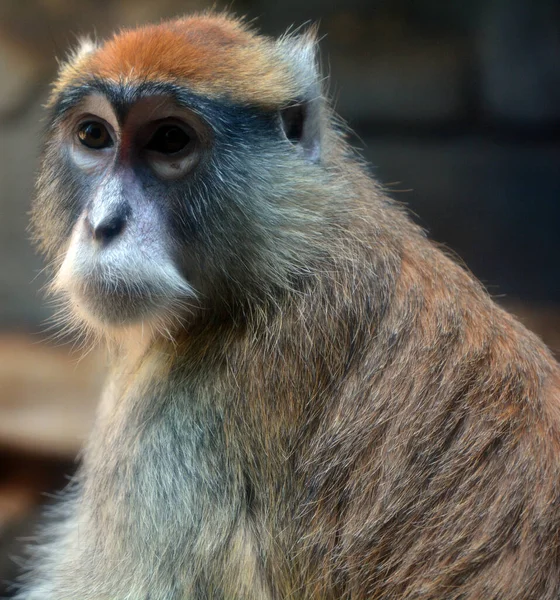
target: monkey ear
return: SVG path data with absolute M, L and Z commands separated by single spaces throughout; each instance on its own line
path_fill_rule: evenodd
M 314 27 L 301 34 L 288 34 L 278 40 L 277 44 L 283 59 L 287 62 L 296 82 L 299 92 L 297 100 L 280 110 L 280 118 L 282 127 L 287 139 L 300 148 L 305 158 L 311 162 L 318 162 L 321 157 L 322 143 L 324 124 L 324 103 L 322 95 L 320 71 L 318 67 L 317 50 L 317 31 Z

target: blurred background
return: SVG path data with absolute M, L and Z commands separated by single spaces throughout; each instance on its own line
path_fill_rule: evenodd
M 408 205 L 416 220 L 437 240 L 454 250 L 499 301 L 516 314 L 558 353 L 560 345 L 560 2 L 556 0 L 289 0 L 236 0 L 230 9 L 249 16 L 263 32 L 276 35 L 292 25 L 319 21 L 323 67 L 331 76 L 330 92 L 338 111 L 354 131 L 355 142 L 371 164 L 373 173 L 398 201 Z M 51 500 L 43 493 L 62 488 L 75 467 L 75 459 L 89 428 L 103 376 L 103 357 L 93 352 L 84 357 L 69 344 L 53 342 L 45 329 L 51 310 L 39 291 L 46 281 L 41 261 L 34 253 L 25 230 L 41 138 L 42 107 L 56 71 L 56 57 L 62 58 L 80 34 L 93 33 L 102 38 L 118 28 L 170 17 L 214 4 L 203 0 L 1 0 L 0 13 L 0 597 L 9 595 L 23 539 L 32 534 L 41 505 Z

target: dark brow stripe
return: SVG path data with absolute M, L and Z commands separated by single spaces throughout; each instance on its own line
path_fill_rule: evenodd
M 86 97 L 92 94 L 97 93 L 104 95 L 111 104 L 120 123 L 124 120 L 128 111 L 133 104 L 143 97 L 155 95 L 165 95 L 174 99 L 179 105 L 202 111 L 210 105 L 221 104 L 221 102 L 202 97 L 188 91 L 185 86 L 167 82 L 143 82 L 127 83 L 113 82 L 97 78 L 90 78 L 76 83 L 64 89 L 58 96 L 51 109 L 50 116 L 50 124 L 55 125 L 64 117 L 67 112 L 76 106 Z
M 52 107 L 49 122 L 50 131 L 55 130 L 69 110 L 75 107 L 87 96 L 96 93 L 104 95 L 112 106 L 120 123 L 124 121 L 131 106 L 143 97 L 161 95 L 173 99 L 179 106 L 187 108 L 197 114 L 218 134 L 229 134 L 234 137 L 247 135 L 256 130 L 272 132 L 276 126 L 276 111 L 266 111 L 259 107 L 242 105 L 232 102 L 227 99 L 211 99 L 191 92 L 186 85 L 167 82 L 140 82 L 130 83 L 109 81 L 97 78 L 91 78 L 67 87 L 60 93 Z

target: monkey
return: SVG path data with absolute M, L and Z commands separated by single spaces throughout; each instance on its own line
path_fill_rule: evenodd
M 78 470 L 38 537 L 19 585 L 18 600 L 482 600 L 557 600 L 560 596 L 560 368 L 545 344 L 496 304 L 475 278 L 431 240 L 370 174 L 327 99 L 318 65 L 316 30 L 292 32 L 277 39 L 266 37 L 235 16 L 212 11 L 120 32 L 104 41 L 84 41 L 62 66 L 49 101 L 45 144 L 31 219 L 33 233 L 53 270 L 52 289 L 70 323 L 106 346 L 110 365 L 106 387 Z

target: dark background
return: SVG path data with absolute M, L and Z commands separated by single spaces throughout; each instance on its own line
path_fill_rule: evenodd
M 289 0 L 238 0 L 230 8 L 249 17 L 262 32 L 275 35 L 306 22 L 320 22 L 322 68 L 331 75 L 329 93 L 342 117 L 347 121 L 374 174 L 397 200 L 405 204 L 433 238 L 454 250 L 497 298 L 544 338 L 555 351 L 560 350 L 560 6 L 559 0 Z M 39 291 L 45 282 L 41 260 L 34 254 L 25 231 L 40 143 L 42 107 L 56 72 L 55 56 L 62 59 L 79 34 L 94 33 L 101 38 L 116 29 L 208 7 L 206 1 L 163 0 L 1 0 L 0 15 L 0 596 L 6 593 L 2 582 L 14 577 L 15 563 L 10 557 L 20 552 L 17 538 L 30 532 L 44 490 L 61 487 L 90 424 L 103 373 L 103 358 L 94 352 L 83 359 L 64 345 L 57 348 L 44 331 L 51 310 Z

